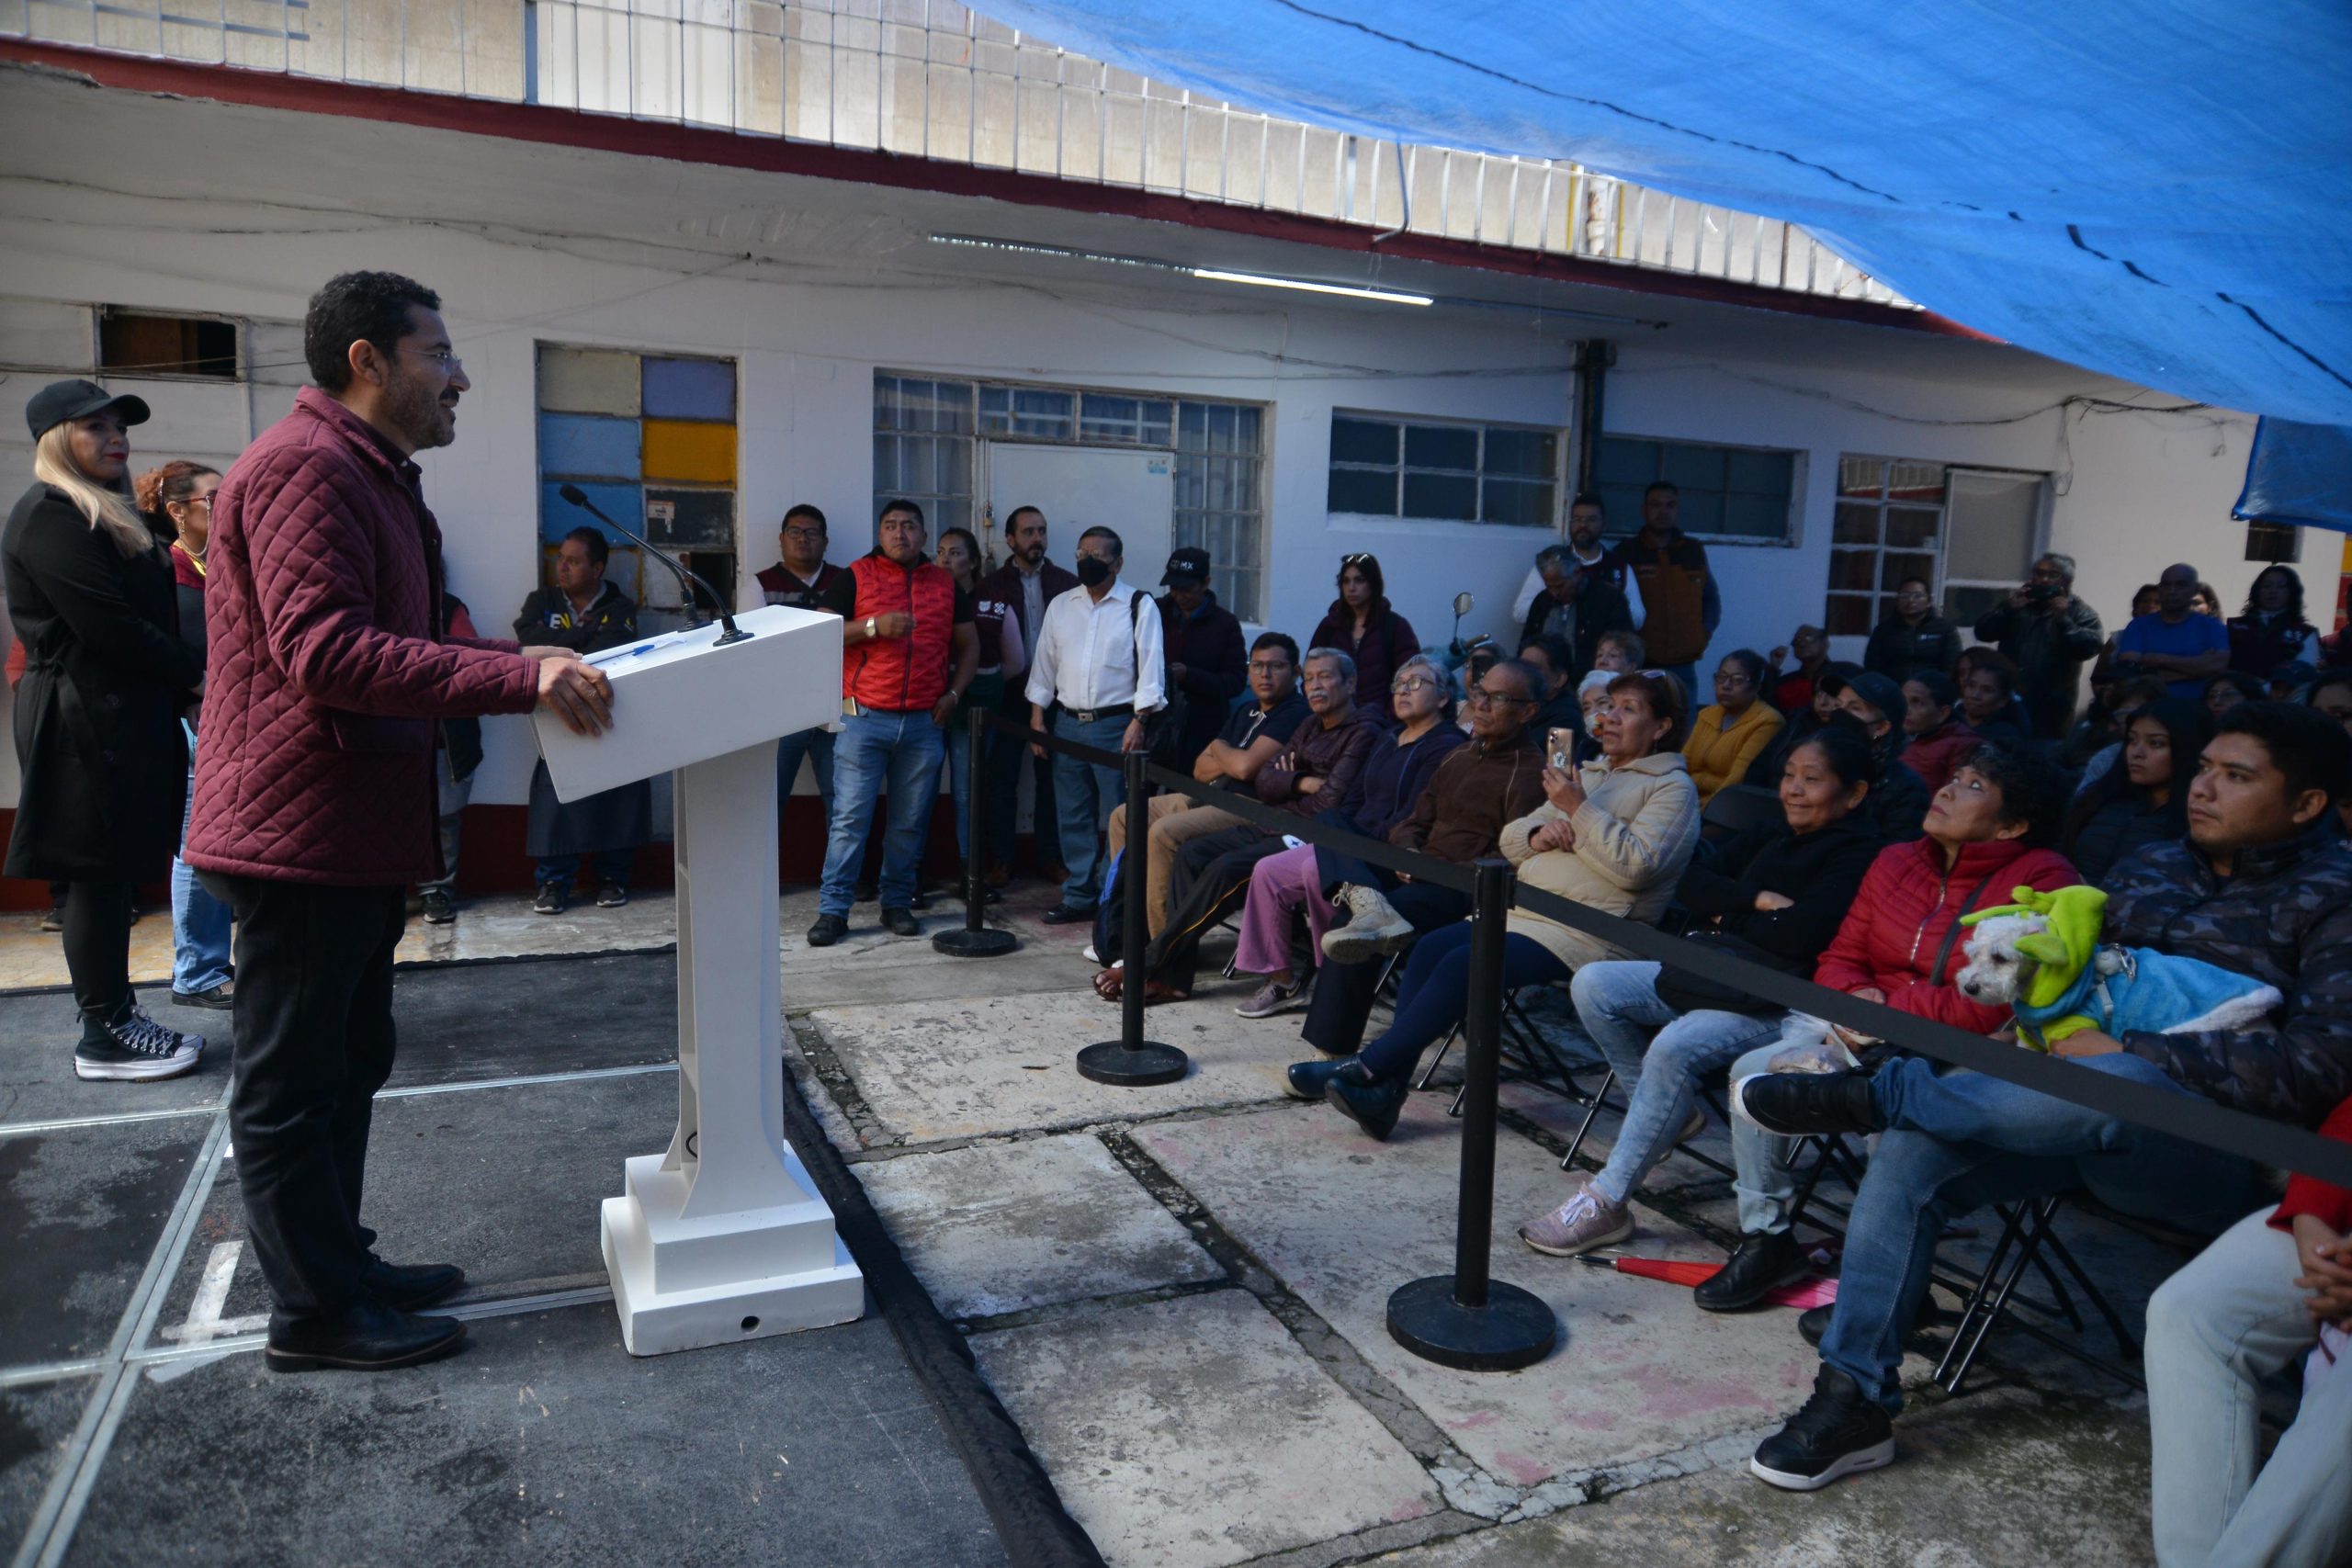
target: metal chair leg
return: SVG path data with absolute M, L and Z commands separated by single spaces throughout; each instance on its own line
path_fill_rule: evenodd
M 1948 1394 L 1957 1396 L 1987 1335 L 2005 1309 L 2012 1292 L 2039 1247 L 2027 1231 L 2028 1218 L 2037 1205 L 2030 1199 L 2006 1212 L 2006 1222 L 1984 1267 L 1964 1304 L 1962 1316 L 1934 1377 Z M 2009 1265 L 1991 1300 L 1986 1301 L 1986 1291 L 2006 1260 Z M 2012 1247 L 2018 1248 L 2014 1260 L 2007 1259 Z
M 1604 1098 L 1617 1079 L 1612 1067 L 1605 1069 L 1601 1082 L 1589 1098 L 1585 1116 L 1568 1145 L 1560 1161 L 1560 1169 L 1565 1170 L 1570 1168 L 1593 1122 L 1602 1107 Z

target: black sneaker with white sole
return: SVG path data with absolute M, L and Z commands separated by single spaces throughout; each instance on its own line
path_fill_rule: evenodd
M 74 1051 L 75 1077 L 85 1081 L 149 1081 L 173 1078 L 196 1069 L 206 1042 L 202 1035 L 182 1034 L 157 1022 L 127 999 L 109 1021 L 102 1021 L 85 1016 L 84 1036 Z
M 1814 1394 L 1779 1433 L 1761 1443 L 1751 1460 L 1750 1470 L 1758 1479 L 1785 1491 L 1816 1491 L 1847 1475 L 1883 1468 L 1894 1460 L 1894 1448 L 1890 1417 L 1881 1406 L 1865 1397 L 1859 1384 L 1847 1373 L 1825 1364 L 1816 1378 Z

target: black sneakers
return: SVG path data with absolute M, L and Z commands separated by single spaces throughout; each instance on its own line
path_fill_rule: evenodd
M 905 937 L 918 936 L 921 932 L 921 924 L 911 909 L 893 907 L 882 909 L 881 919 L 884 928 L 895 935 Z
M 1336 1071 L 1326 1082 L 1324 1091 L 1325 1101 L 1338 1109 L 1375 1141 L 1385 1141 L 1396 1125 L 1408 1093 L 1408 1077 L 1372 1081 L 1363 1070 L 1360 1057 L 1348 1059 L 1342 1066 L 1352 1065 L 1354 1071 Z
M 827 947 L 838 942 L 846 932 L 847 923 L 843 916 L 820 913 L 808 930 L 806 940 L 809 947 Z
M 196 1069 L 205 1044 L 204 1036 L 183 1034 L 156 1022 L 127 997 L 109 1020 L 101 1021 L 85 1012 L 83 1037 L 74 1053 L 75 1077 L 85 1081 L 152 1081 L 175 1077 Z
M 1828 1073 L 1765 1073 L 1742 1077 L 1732 1089 L 1733 1111 L 1767 1132 L 1793 1136 L 1873 1133 L 1884 1126 L 1873 1099 L 1871 1076 L 1859 1071 Z
M 435 886 L 424 891 L 420 900 L 421 913 L 426 923 L 435 925 L 450 924 L 454 921 L 456 910 L 451 894 L 446 888 Z
M 1751 1460 L 1750 1470 L 1758 1478 L 1784 1490 L 1806 1492 L 1821 1489 L 1844 1476 L 1885 1467 L 1895 1456 L 1890 1418 L 1883 1408 L 1864 1396 L 1857 1382 L 1841 1371 L 1824 1364 L 1816 1378 L 1814 1394 L 1779 1433 L 1761 1443 Z
M 542 915 L 560 915 L 565 912 L 567 906 L 567 890 L 563 885 L 552 882 L 539 884 L 533 906 L 534 912 Z
M 1708 1312 L 1727 1313 L 1746 1311 L 1760 1303 L 1774 1288 L 1804 1280 L 1810 1271 L 1807 1261 L 1792 1237 L 1785 1232 L 1745 1235 L 1723 1269 L 1693 1289 L 1694 1304 Z

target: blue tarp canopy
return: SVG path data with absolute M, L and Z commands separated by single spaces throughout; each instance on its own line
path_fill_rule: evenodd
M 988 0 L 985 12 L 1057 44 L 1261 110 L 1359 133 L 1475 150 L 1570 160 L 1682 197 L 1793 221 L 1922 306 L 2021 346 L 2168 393 L 2307 424 L 2352 426 L 2352 7 L 2340 0 L 1984 0 L 1966 6 L 1885 0 L 1826 0 L 1808 6 L 1754 0 Z

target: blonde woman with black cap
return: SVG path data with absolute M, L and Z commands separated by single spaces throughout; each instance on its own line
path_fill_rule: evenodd
M 137 1081 L 176 1077 L 196 1067 L 205 1041 L 159 1025 L 139 1009 L 129 980 L 128 939 L 135 885 L 158 878 L 178 844 L 188 760 L 178 716 L 203 680 L 203 658 L 178 636 L 173 572 L 161 540 L 136 511 L 127 479 L 130 427 L 149 419 L 146 403 L 81 379 L 44 387 L 27 405 L 37 476 L 0 533 L 0 582 L 28 665 L 14 707 L 14 739 L 21 778 L 18 807 L 2 874 L 68 883 L 62 944 L 83 1025 L 74 1066 L 81 1079 Z

